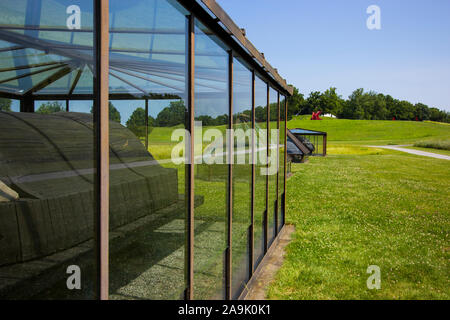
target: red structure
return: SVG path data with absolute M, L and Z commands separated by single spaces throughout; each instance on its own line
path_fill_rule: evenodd
M 311 120 L 323 120 L 319 117 L 321 113 L 321 111 L 317 111 L 319 112 L 314 112 L 313 111 Z

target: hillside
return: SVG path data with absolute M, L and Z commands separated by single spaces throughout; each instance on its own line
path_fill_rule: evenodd
M 430 122 L 400 121 L 355 120 L 337 119 L 325 119 L 321 121 L 313 121 L 309 120 L 310 116 L 297 116 L 288 122 L 288 128 L 301 128 L 328 132 L 328 141 L 332 144 L 380 145 L 397 144 L 411 144 L 417 141 L 427 140 L 450 139 L 450 125 L 442 123 Z

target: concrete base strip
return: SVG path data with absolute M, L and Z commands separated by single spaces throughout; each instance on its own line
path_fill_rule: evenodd
M 238 300 L 265 300 L 266 298 L 267 288 L 274 279 L 277 272 L 281 267 L 284 259 L 285 251 L 285 247 L 290 243 L 292 234 L 295 230 L 295 227 L 291 225 L 285 225 L 261 262 Z

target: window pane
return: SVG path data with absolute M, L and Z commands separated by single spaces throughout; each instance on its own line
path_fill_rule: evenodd
M 248 279 L 249 273 L 249 246 L 251 219 L 251 199 L 252 177 L 251 155 L 252 155 L 251 137 L 252 121 L 252 74 L 245 65 L 235 58 L 233 64 L 233 126 L 235 138 L 234 145 L 233 186 L 233 206 L 232 261 L 233 297 L 237 298 Z
M 79 28 L 71 29 L 67 27 L 67 8 L 75 3 L 69 0 L 1 0 L 0 5 L 0 128 L 0 190 L 0 295 L 0 299 L 95 299 L 95 271 L 96 261 L 93 248 L 95 207 L 94 194 L 95 173 L 94 124 L 96 120 L 90 112 L 82 113 L 66 112 L 66 99 L 57 95 L 67 94 L 73 80 L 71 76 L 83 66 L 93 66 L 93 0 L 76 0 L 76 10 L 80 20 Z M 83 48 L 76 40 L 83 37 Z M 92 82 L 87 87 L 92 94 Z M 42 92 L 49 96 L 43 101 Z M 14 96 L 15 100 L 9 100 L 8 96 Z
M 277 152 L 278 144 L 278 92 L 272 88 L 270 88 L 269 93 L 270 110 L 269 133 L 269 169 L 268 173 L 269 181 L 268 224 L 268 239 L 269 245 L 274 239 L 276 232 L 275 215 L 276 217 L 276 203 L 278 192 L 277 187 L 278 159 L 278 150 Z
M 194 277 L 194 291 L 195 299 L 224 299 L 224 269 L 225 251 L 227 243 L 226 233 L 227 229 L 227 194 L 228 168 L 226 161 L 225 131 L 228 124 L 229 103 L 228 98 L 228 55 L 219 40 L 204 26 L 197 21 L 195 32 L 195 122 L 195 155 L 196 159 L 195 172 L 195 197 L 200 204 L 195 210 Z
M 186 65 L 186 13 L 177 6 L 175 1 L 162 0 L 118 1 L 110 1 L 110 68 L 109 72 L 110 98 L 109 108 L 111 149 L 110 158 L 110 299 L 182 299 L 186 287 L 185 276 L 185 246 L 186 188 L 184 183 L 185 167 L 183 163 L 176 164 L 171 160 L 172 149 L 184 136 L 186 108 L 185 97 Z M 177 128 L 183 133 L 173 142 L 172 135 Z
M 264 253 L 265 234 L 264 231 L 264 213 L 266 209 L 266 183 L 267 175 L 266 175 L 267 159 L 267 84 L 258 77 L 256 77 L 255 82 L 255 129 L 256 133 L 255 172 L 255 198 L 254 221 L 254 253 L 255 269 L 262 258 Z
M 279 135 L 280 139 L 279 160 L 279 180 L 278 187 L 279 185 L 278 200 L 278 224 L 279 222 L 278 228 L 280 231 L 284 223 L 284 214 L 282 204 L 282 195 L 284 192 L 284 176 L 285 170 L 284 172 L 285 160 L 284 156 L 285 148 L 285 123 L 286 125 L 285 118 L 285 96 L 280 95 L 280 124 Z

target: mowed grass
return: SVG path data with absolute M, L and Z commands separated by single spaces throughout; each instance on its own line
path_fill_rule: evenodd
M 294 175 L 288 180 L 287 209 L 287 222 L 296 225 L 294 239 L 287 249 L 286 259 L 275 280 L 269 288 L 268 298 L 275 299 L 450 299 L 450 244 L 448 233 L 450 229 L 449 194 L 450 163 L 444 160 L 421 157 L 379 148 L 367 147 L 371 145 L 408 144 L 425 140 L 446 140 L 450 135 L 450 126 L 436 123 L 391 121 L 328 120 L 318 121 L 295 119 L 287 123 L 289 128 L 297 127 L 328 131 L 328 158 L 311 157 L 309 163 L 293 165 Z M 224 202 L 225 181 L 216 178 L 211 181 L 196 178 L 196 194 L 205 196 L 205 203 L 196 210 L 198 219 L 212 222 L 223 231 L 226 222 L 223 207 L 217 204 Z M 197 288 L 199 292 L 210 292 L 217 285 L 216 278 L 220 277 L 220 254 L 223 242 L 222 231 L 217 239 L 209 239 L 209 257 L 205 261 L 210 277 L 203 279 L 204 289 Z M 149 137 L 149 149 L 157 159 L 170 159 L 171 149 L 178 143 L 169 141 L 173 128 L 154 128 Z M 367 290 L 366 281 L 369 276 L 366 272 L 368 265 L 378 265 L 381 269 L 381 290 Z M 236 211 L 234 235 L 244 234 L 246 225 Z M 235 196 L 244 195 L 248 185 L 236 180 Z M 184 192 L 184 166 L 179 166 L 180 193 Z M 235 241 L 236 251 L 245 247 L 245 241 Z M 196 255 L 197 262 L 203 261 L 202 255 Z M 205 241 L 199 241 L 198 245 L 204 245 Z M 237 256 L 234 262 L 241 263 Z
M 314 130 L 325 131 L 328 133 L 328 141 L 334 144 L 380 145 L 397 144 L 412 144 L 421 140 L 427 140 L 448 139 L 450 136 L 450 126 L 447 124 L 428 122 L 402 121 L 386 121 L 333 119 L 327 118 L 321 121 L 312 121 L 304 116 L 294 118 L 288 122 L 288 128 L 302 128 Z
M 292 165 L 294 175 L 287 181 L 287 223 L 295 224 L 296 230 L 292 241 L 287 248 L 286 260 L 269 288 L 268 297 L 272 299 L 450 299 L 450 205 L 450 161 L 423 157 L 394 151 L 366 147 L 365 145 L 414 142 L 411 136 L 421 141 L 425 136 L 446 140 L 450 135 L 449 126 L 433 123 L 373 121 L 331 120 L 320 121 L 296 120 L 288 123 L 289 128 L 299 127 L 327 131 L 329 135 L 329 155 L 325 158 L 311 157 L 308 163 Z M 369 265 L 378 265 L 381 270 L 381 290 L 368 290 L 366 282 L 369 276 L 366 272 Z

